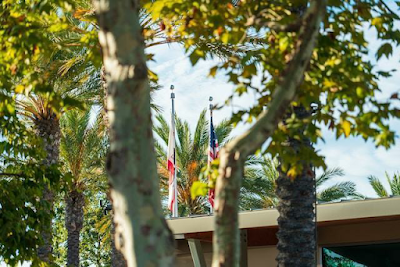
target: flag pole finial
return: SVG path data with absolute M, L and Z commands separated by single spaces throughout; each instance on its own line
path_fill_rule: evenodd
M 174 99 L 175 97 L 175 95 L 173 91 L 174 89 L 174 85 L 172 85 L 170 86 L 171 94 L 171 98 Z
M 210 104 L 210 108 L 211 112 L 213 108 L 212 100 L 213 102 L 213 97 L 211 96 L 209 98 Z

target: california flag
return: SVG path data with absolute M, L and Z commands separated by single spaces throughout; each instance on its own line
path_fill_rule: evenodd
M 171 119 L 171 123 L 170 127 L 168 145 L 167 166 L 169 173 L 169 192 L 168 205 L 169 209 L 175 213 L 174 210 L 176 199 L 175 200 L 176 194 L 175 169 L 176 165 L 175 164 L 175 127 L 174 118 L 172 114 Z

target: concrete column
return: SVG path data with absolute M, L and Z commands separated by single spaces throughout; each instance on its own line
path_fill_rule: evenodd
M 192 258 L 194 265 L 194 267 L 207 267 L 201 245 L 200 241 L 196 239 L 188 239 L 189 248 L 191 253 Z

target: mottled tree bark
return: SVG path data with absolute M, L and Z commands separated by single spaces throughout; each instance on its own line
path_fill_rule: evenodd
M 114 211 L 111 211 L 111 245 L 111 266 L 114 267 L 124 267 L 127 265 L 124 257 L 121 251 L 116 248 L 115 239 L 116 239 L 115 232 Z M 103 65 L 101 69 L 101 77 L 102 85 L 104 92 L 104 112 L 103 116 L 104 124 L 105 125 L 107 130 L 107 134 L 109 135 L 110 125 L 109 120 L 107 114 L 108 109 L 107 104 L 108 91 L 106 75 L 106 71 L 104 65 Z
M 66 208 L 65 225 L 68 233 L 67 244 L 67 266 L 75 267 L 79 267 L 80 257 L 79 251 L 80 243 L 79 237 L 83 226 L 84 217 L 84 213 L 83 208 L 84 208 L 85 200 L 83 193 L 76 190 L 71 190 L 65 198 Z
M 275 90 L 267 110 L 260 114 L 255 125 L 246 132 L 226 145 L 221 151 L 220 158 L 219 176 L 216 184 L 215 223 L 215 233 L 213 243 L 213 267 L 222 266 L 239 266 L 240 262 L 240 249 L 238 221 L 239 194 L 244 165 L 247 156 L 255 152 L 272 134 L 276 128 L 279 121 L 283 119 L 286 110 L 296 93 L 297 89 L 302 82 L 305 70 L 310 60 L 319 30 L 319 26 L 322 20 L 325 9 L 325 1 L 314 0 L 311 4 L 306 13 L 300 27 L 298 42 L 292 58 L 279 80 L 278 86 Z
M 111 221 L 112 219 L 111 226 L 111 266 L 114 267 L 123 267 L 127 266 L 126 260 L 125 259 L 121 251 L 117 249 L 115 242 L 115 240 L 119 237 L 116 237 L 115 224 L 113 218 L 114 218 L 113 214 L 113 210 L 111 213 Z
M 49 206 L 49 210 L 46 211 L 49 217 L 46 219 L 50 220 L 43 226 L 43 229 L 41 233 L 41 237 L 43 241 L 43 244 L 38 247 L 38 258 L 42 261 L 47 263 L 51 263 L 52 261 L 52 222 L 51 220 L 52 216 L 52 212 L 54 204 L 54 193 L 48 187 L 43 190 L 42 200 L 47 202 Z
M 57 164 L 59 159 L 60 133 L 60 129 L 59 120 L 57 116 L 50 109 L 48 112 L 48 116 L 44 117 L 39 117 L 34 120 L 35 129 L 37 133 L 41 138 L 43 142 L 44 149 L 46 153 L 46 156 L 43 162 L 45 166 L 49 167 L 54 164 Z M 49 208 L 46 212 L 48 215 L 47 221 L 46 221 L 41 234 L 43 242 L 43 244 L 38 247 L 38 256 L 41 261 L 48 263 L 52 263 L 52 256 L 51 258 L 52 250 L 52 215 L 54 198 L 54 194 L 49 187 L 45 187 L 43 190 L 42 200 L 48 202 Z
M 147 75 L 147 69 L 144 51 L 144 43 L 139 22 L 139 1 L 125 0 L 116 1 L 106 0 L 94 1 L 98 16 L 100 28 L 99 38 L 103 53 L 103 60 L 107 75 L 108 95 L 107 99 L 108 117 L 110 124 L 110 150 L 106 166 L 110 179 L 112 204 L 113 203 L 116 238 L 116 247 L 122 251 L 128 266 L 174 266 L 174 240 L 171 232 L 168 227 L 162 211 L 159 193 L 159 184 L 156 165 L 150 108 L 150 90 Z

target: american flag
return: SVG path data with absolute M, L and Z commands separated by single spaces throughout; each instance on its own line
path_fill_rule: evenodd
M 175 170 L 176 166 L 175 153 L 175 126 L 174 117 L 172 113 L 171 119 L 171 123 L 170 127 L 168 145 L 167 166 L 169 173 L 169 190 L 168 207 L 172 212 L 172 216 L 175 217 L 177 216 L 176 192 L 177 188 L 176 187 L 177 184 L 175 180 L 176 180 Z
M 210 140 L 209 146 L 208 161 L 209 166 L 211 165 L 212 161 L 218 158 L 219 150 L 218 140 L 213 125 L 212 114 L 211 112 L 210 125 L 210 136 L 209 140 Z M 214 207 L 214 200 L 215 188 L 209 190 L 209 192 L 208 199 L 211 206 Z

